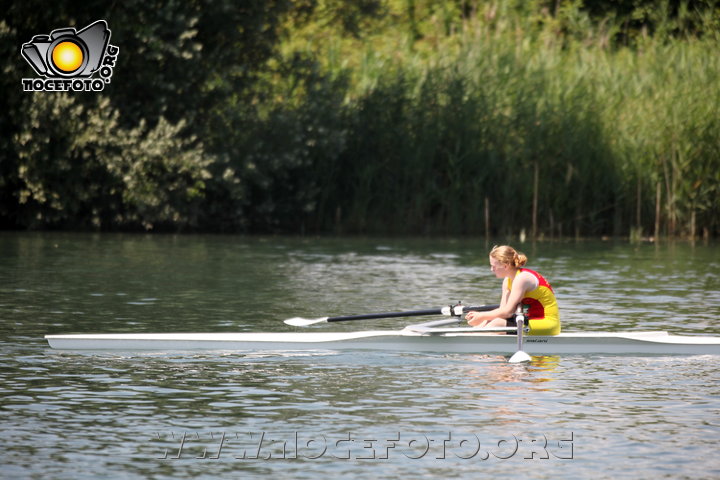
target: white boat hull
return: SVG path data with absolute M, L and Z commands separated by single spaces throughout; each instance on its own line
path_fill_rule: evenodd
M 427 352 L 513 354 L 517 349 L 517 337 L 513 335 L 501 335 L 484 333 L 460 332 L 425 333 L 405 329 L 392 331 L 260 333 L 219 333 L 107 334 L 49 335 L 44 336 L 52 348 L 67 350 L 111 350 L 180 351 L 195 350 L 246 351 L 352 350 L 381 350 Z M 556 336 L 526 336 L 523 350 L 532 355 L 575 354 L 675 355 L 709 354 L 720 355 L 720 337 L 670 335 L 666 332 L 596 332 L 592 333 L 562 333 Z

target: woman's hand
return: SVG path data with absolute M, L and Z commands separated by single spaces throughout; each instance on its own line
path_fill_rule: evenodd
M 488 315 L 489 312 L 477 312 L 471 311 L 466 314 L 465 318 L 469 325 L 474 327 L 477 326 L 482 326 L 494 317 L 493 315 Z

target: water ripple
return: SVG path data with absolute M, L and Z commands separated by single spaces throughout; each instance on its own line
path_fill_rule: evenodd
M 720 374 L 715 357 L 537 356 L 527 365 L 510 365 L 504 356 L 416 353 L 315 351 L 311 352 L 83 353 L 50 351 L 41 335 L 66 331 L 169 331 L 286 330 L 282 318 L 435 307 L 459 300 L 469 303 L 497 301 L 500 283 L 487 272 L 486 246 L 473 240 L 251 239 L 232 237 L 56 236 L 0 236 L 0 379 L 3 474 L 20 478 L 93 478 L 156 479 L 243 477 L 317 478 L 371 476 L 437 478 L 528 476 L 535 478 L 710 478 L 720 476 L 720 463 L 714 451 L 720 419 Z M 677 332 L 720 333 L 715 321 L 720 312 L 718 247 L 549 244 L 527 247 L 532 266 L 546 274 L 559 295 L 565 330 L 663 329 Z M 378 320 L 371 328 L 397 328 L 399 320 Z M 332 329 L 357 329 L 359 325 L 340 325 Z

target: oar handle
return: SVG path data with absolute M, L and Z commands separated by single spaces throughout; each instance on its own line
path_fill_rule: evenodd
M 324 321 L 329 322 L 335 322 L 374 319 L 420 316 L 441 315 L 449 315 L 459 316 L 466 312 L 473 311 L 488 311 L 499 307 L 499 305 L 492 305 L 470 306 L 456 305 L 454 306 L 432 309 L 396 312 L 375 313 L 344 316 L 329 317 Z
M 480 306 L 475 306 L 463 307 L 463 313 L 465 313 L 473 311 L 490 311 L 500 307 L 500 305 L 482 305 Z

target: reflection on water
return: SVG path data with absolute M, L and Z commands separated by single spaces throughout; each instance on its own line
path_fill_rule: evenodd
M 463 361 L 468 363 L 462 368 L 462 374 L 470 378 L 482 379 L 484 385 L 490 379 L 489 388 L 506 388 L 511 389 L 516 387 L 516 382 L 525 381 L 533 383 L 549 382 L 553 380 L 554 374 L 560 363 L 561 357 L 553 355 L 541 355 L 531 356 L 531 360 L 527 363 L 517 364 L 508 363 L 508 356 L 478 354 L 476 355 L 462 355 Z M 521 385 L 521 389 L 526 389 L 528 385 Z M 477 367 L 473 367 L 473 362 L 477 362 Z
M 416 353 L 316 351 L 306 352 L 82 353 L 51 351 L 41 337 L 46 333 L 104 331 L 289 331 L 282 318 L 431 308 L 462 300 L 467 304 L 497 302 L 501 285 L 488 271 L 486 242 L 463 239 L 332 239 L 40 234 L 1 234 L 0 241 L 0 376 L 3 474 L 20 478 L 212 478 L 227 476 L 302 478 L 365 476 L 473 477 L 479 470 L 493 477 L 526 474 L 535 478 L 627 478 L 663 476 L 706 478 L 720 475 L 715 453 L 720 374 L 715 357 L 534 356 L 527 365 L 508 364 L 505 356 Z M 720 312 L 720 262 L 717 247 L 553 243 L 525 246 L 531 265 L 547 275 L 558 294 L 565 330 L 661 329 L 694 333 L 720 332 L 715 320 Z M 316 327 L 322 329 L 399 328 L 402 318 Z M 297 458 L 289 459 L 293 440 L 299 443 Z

